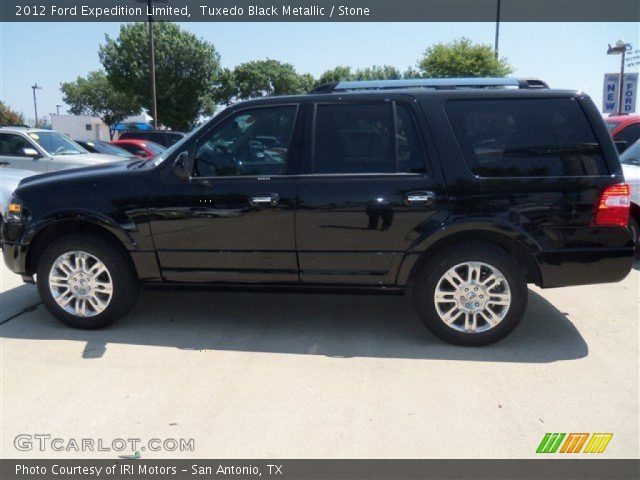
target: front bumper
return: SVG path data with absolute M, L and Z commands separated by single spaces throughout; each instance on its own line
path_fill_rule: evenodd
M 28 246 L 26 245 L 9 243 L 3 243 L 2 248 L 2 252 L 6 266 L 15 273 L 22 275 L 28 275 L 26 271 L 26 263 Z

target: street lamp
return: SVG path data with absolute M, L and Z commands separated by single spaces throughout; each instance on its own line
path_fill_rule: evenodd
M 42 87 L 37 85 L 37 81 L 35 84 L 31 86 L 31 87 L 33 91 L 34 109 L 35 117 L 35 126 L 37 129 L 38 125 L 38 118 L 37 107 L 36 90 L 42 89 Z
M 631 48 L 630 44 L 624 42 L 624 40 L 620 39 L 616 43 L 613 47 L 609 44 L 608 46 L 607 53 L 609 55 L 621 54 L 621 63 L 619 83 L 618 100 L 618 114 L 619 116 L 622 112 L 623 95 L 624 77 L 625 59 L 627 50 Z
M 498 54 L 499 48 L 499 30 L 500 24 L 501 4 L 501 0 L 497 0 L 496 20 L 495 39 L 495 46 L 494 50 L 495 54 L 495 57 L 498 58 L 499 52 Z

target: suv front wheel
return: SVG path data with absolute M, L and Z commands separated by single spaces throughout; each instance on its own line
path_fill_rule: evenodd
M 106 327 L 125 315 L 134 306 L 138 292 L 138 284 L 135 272 L 119 247 L 107 239 L 97 236 L 82 234 L 74 234 L 65 236 L 53 242 L 42 254 L 37 268 L 37 284 L 40 295 L 47 309 L 62 322 L 72 327 L 84 329 L 94 329 Z
M 509 254 L 499 247 L 488 244 L 462 243 L 439 251 L 423 265 L 416 280 L 414 299 L 418 313 L 426 327 L 439 338 L 450 343 L 469 346 L 479 346 L 491 344 L 507 336 L 519 323 L 526 308 L 528 290 L 525 277 L 520 266 Z

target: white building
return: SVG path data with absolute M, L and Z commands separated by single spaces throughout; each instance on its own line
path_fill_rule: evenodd
M 71 139 L 88 141 L 93 140 L 100 140 L 109 141 L 110 139 L 108 126 L 98 117 L 71 115 L 51 115 L 51 125 L 53 130 L 58 131 L 70 137 Z
M 79 115 L 61 114 L 63 115 L 51 115 L 51 126 L 53 130 L 58 131 L 68 136 L 72 139 L 85 141 L 96 140 L 110 141 L 108 126 L 98 117 Z M 148 123 L 153 119 L 144 112 L 138 115 L 128 117 L 121 123 Z M 114 139 L 118 137 L 118 132 L 115 132 Z

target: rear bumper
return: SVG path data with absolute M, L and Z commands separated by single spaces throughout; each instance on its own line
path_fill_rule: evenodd
M 541 251 L 535 257 L 540 269 L 541 284 L 542 288 L 560 287 L 578 285 L 618 282 L 628 275 L 633 266 L 634 256 L 634 248 L 623 248 L 566 249 L 554 251 Z

